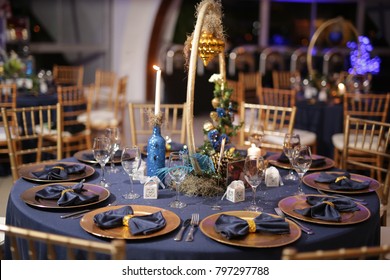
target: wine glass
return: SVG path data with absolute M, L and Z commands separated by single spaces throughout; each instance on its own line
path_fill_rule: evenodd
M 100 164 L 102 172 L 100 183 L 100 185 L 104 187 L 108 187 L 110 185 L 106 182 L 105 177 L 105 166 L 108 161 L 110 157 L 110 148 L 111 142 L 110 144 L 110 139 L 106 137 L 95 137 L 93 143 L 93 154 L 96 161 Z
M 286 156 L 289 160 L 290 164 L 290 168 L 289 172 L 285 177 L 284 175 L 284 179 L 289 180 L 295 181 L 299 179 L 298 178 L 293 172 L 292 161 L 292 154 L 294 147 L 300 144 L 300 136 L 297 134 L 293 134 L 287 133 L 284 138 L 283 147 L 283 151 Z
M 133 146 L 131 147 L 124 147 L 122 151 L 121 160 L 121 164 L 126 173 L 129 175 L 130 183 L 130 192 L 122 196 L 126 199 L 136 199 L 140 197 L 140 195 L 134 192 L 133 179 L 134 174 L 137 172 L 141 164 L 141 152 L 138 146 Z
M 180 153 L 181 152 L 171 152 L 169 156 L 168 169 L 169 167 L 169 174 L 172 180 L 175 185 L 176 191 L 176 199 L 169 204 L 170 207 L 175 208 L 182 208 L 186 207 L 186 203 L 183 202 L 179 200 L 179 187 L 182 181 L 184 180 L 187 173 L 187 169 L 188 155 Z
M 253 192 L 252 202 L 251 203 L 246 209 L 246 210 L 251 211 L 264 211 L 261 207 L 257 205 L 256 200 L 256 190 L 263 178 L 265 169 L 263 157 L 259 156 L 256 156 L 250 155 L 245 158 L 244 169 L 244 176 L 246 180 L 251 187 Z
M 302 189 L 302 179 L 304 175 L 309 169 L 311 165 L 312 162 L 311 151 L 310 147 L 305 145 L 299 145 L 295 147 L 294 147 L 292 155 L 292 165 L 296 172 L 298 173 L 299 179 L 298 191 L 294 194 L 299 195 L 305 194 L 304 193 Z
M 107 128 L 105 131 L 105 136 L 109 138 L 111 141 L 111 151 L 110 162 L 111 160 L 110 169 L 107 171 L 110 173 L 116 173 L 120 171 L 118 170 L 120 169 L 116 168 L 114 161 L 115 153 L 119 150 L 121 141 L 120 132 L 119 128 L 115 127 L 111 127 L 113 128 Z

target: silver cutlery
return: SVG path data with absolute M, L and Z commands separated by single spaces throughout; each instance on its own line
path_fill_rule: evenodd
M 197 213 L 193 213 L 192 216 L 190 224 L 191 226 L 190 230 L 185 240 L 185 241 L 190 242 L 194 240 L 193 236 L 195 228 L 199 225 L 199 214 Z
M 183 224 L 180 230 L 177 234 L 174 239 L 176 241 L 181 241 L 183 234 L 186 228 L 190 225 L 191 219 L 186 219 Z
M 295 219 L 289 216 L 286 216 L 282 210 L 280 208 L 276 207 L 274 209 L 277 214 L 278 215 L 283 218 L 288 219 L 292 221 L 298 225 L 301 229 L 303 231 L 307 234 L 309 235 L 314 234 L 314 231 L 310 228 L 306 226 L 305 226 L 299 222 Z
M 92 210 L 90 209 L 85 209 L 80 211 L 79 211 L 64 215 L 61 215 L 60 218 L 63 219 L 64 219 L 75 216 L 82 214 L 84 214 Z
M 339 194 L 328 194 L 323 191 L 322 191 L 318 189 L 316 190 L 321 194 L 330 196 L 334 196 L 336 197 L 350 199 L 354 201 L 358 202 L 363 205 L 367 205 L 368 203 L 363 199 L 356 198 L 343 195 Z

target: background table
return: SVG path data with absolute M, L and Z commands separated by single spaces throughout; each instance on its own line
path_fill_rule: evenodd
M 126 244 L 127 259 L 248 259 L 280 259 L 281 253 L 286 246 L 274 248 L 248 248 L 225 245 L 208 238 L 198 228 L 195 234 L 193 242 L 177 242 L 173 240 L 179 228 L 170 233 L 159 237 L 141 240 L 129 240 Z M 376 193 L 358 195 L 367 201 L 372 216 L 367 220 L 354 225 L 334 226 L 306 223 L 316 232 L 313 236 L 303 233 L 299 240 L 287 246 L 293 246 L 302 251 L 321 249 L 332 249 L 342 247 L 352 247 L 366 245 L 378 245 L 380 228 L 379 217 L 379 202 Z M 46 210 L 28 206 L 20 199 L 20 195 L 27 189 L 38 184 L 19 179 L 11 191 L 7 207 L 6 224 L 11 225 L 93 240 L 105 241 L 106 239 L 95 236 L 83 230 L 80 225 L 80 219 L 60 219 L 60 215 L 72 212 L 68 210 Z M 123 199 L 122 195 L 129 190 L 129 177 L 123 173 L 107 174 L 107 180 L 113 184 L 109 189 L 111 194 L 108 200 L 95 207 L 101 207 L 113 202 L 120 204 L 132 204 L 156 206 L 173 211 L 183 220 L 190 217 L 192 213 L 200 213 L 201 219 L 215 213 L 211 208 L 213 202 L 210 198 L 180 196 L 187 203 L 187 207 L 180 209 L 173 209 L 168 207 L 169 202 L 175 198 L 175 192 L 168 189 L 160 190 L 158 200 L 146 200 L 142 198 L 130 201 Z M 267 204 L 260 202 L 266 212 L 275 214 L 274 208 L 279 200 L 294 193 L 298 185 L 285 182 L 284 186 L 273 188 L 266 188 Z M 235 204 L 225 200 L 222 203 L 222 211 L 243 210 L 248 204 L 251 199 L 251 190 L 246 191 L 246 201 Z M 97 172 L 87 179 L 87 183 L 99 183 L 100 169 L 96 168 Z M 309 193 L 318 193 L 314 189 L 304 186 L 304 192 Z M 142 184 L 135 184 L 135 190 L 142 195 Z M 6 256 L 10 257 L 6 239 L 5 249 Z M 286 174 L 287 170 L 281 170 L 282 176 Z M 258 189 L 257 195 L 265 188 Z M 67 161 L 77 161 L 72 158 Z

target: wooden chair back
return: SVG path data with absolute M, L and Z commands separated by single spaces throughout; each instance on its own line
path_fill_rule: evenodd
M 114 108 L 115 103 L 116 89 L 118 78 L 116 73 L 112 71 L 105 71 L 98 69 L 95 73 L 95 97 L 93 101 L 93 108 L 102 108 L 100 107 L 106 108 L 106 107 L 110 108 Z
M 0 223 L 0 232 L 3 232 L 8 239 L 13 260 L 28 259 L 32 260 L 41 259 L 56 260 L 60 259 L 73 260 L 80 259 L 80 256 L 89 260 L 95 260 L 99 258 L 107 257 L 113 260 L 121 260 L 125 259 L 125 240 L 115 240 L 108 242 L 91 241 L 79 238 L 60 235 L 12 226 L 2 225 Z M 28 256 L 24 256 L 23 252 L 28 252 Z M 1 259 L 5 258 L 2 255 Z M 65 250 L 58 250 L 62 248 Z
M 286 107 L 291 107 L 295 106 L 296 102 L 296 91 L 291 89 L 269 88 L 262 88 L 259 92 L 259 103 L 261 104 Z
M 88 106 L 88 92 L 92 91 L 91 87 L 77 86 L 64 86 L 66 87 L 59 86 L 57 89 L 58 100 L 63 110 L 63 128 L 62 135 L 64 146 L 63 151 L 66 157 L 70 157 L 72 153 L 86 149 L 91 149 L 91 135 L 90 122 L 88 118 L 86 122 L 82 123 L 78 120 L 78 116 L 85 114 L 87 114 Z
M 243 92 L 240 87 L 240 83 L 238 81 L 232 80 L 227 80 L 227 84 L 228 88 L 232 89 L 232 91 L 231 100 L 237 102 L 237 104 L 242 104 L 240 103 L 244 102 L 244 97 Z
M 41 106 L 20 108 L 1 108 L 2 118 L 4 121 L 7 143 L 11 165 L 11 169 L 13 180 L 16 181 L 19 177 L 18 169 L 29 164 L 58 160 L 62 158 L 62 141 L 61 132 L 54 127 L 62 127 L 62 111 L 59 103 L 56 105 Z M 46 137 L 55 137 L 56 142 L 50 142 L 44 141 Z
M 139 104 L 129 103 L 128 106 L 129 112 L 130 130 L 132 145 L 142 146 L 146 146 L 148 139 L 152 134 L 153 128 L 148 122 L 150 114 L 154 114 L 154 104 Z M 161 128 L 162 137 L 170 137 L 174 141 L 185 144 L 186 138 L 186 132 L 185 103 L 181 104 L 161 104 L 160 108 L 164 116 L 164 122 Z
M 288 89 L 292 89 L 298 80 L 299 82 L 300 80 L 300 73 L 296 71 L 297 72 L 285 71 L 273 70 L 272 73 L 273 88 Z
M 84 72 L 84 67 L 82 66 L 70 66 L 58 65 L 54 65 L 53 68 L 53 78 L 56 85 L 69 86 L 74 85 L 78 86 L 82 86 L 83 84 Z
M 381 182 L 381 188 L 377 191 L 381 201 L 381 219 L 382 225 L 386 225 L 388 200 L 389 200 L 390 178 L 390 123 L 374 121 L 347 116 L 345 125 L 344 134 L 343 164 L 342 168 L 346 170 L 356 170 L 356 169 L 369 171 L 374 170 L 381 173 L 380 178 L 384 178 Z M 377 159 L 376 165 L 366 161 L 369 156 Z
M 282 260 L 325 260 L 348 259 L 366 259 L 370 257 L 377 257 L 380 259 L 384 259 L 385 255 L 390 254 L 390 245 L 382 245 L 380 246 L 372 246 L 370 247 L 364 246 L 356 248 L 345 248 L 330 250 L 321 250 L 305 252 L 299 252 L 294 248 L 289 247 L 284 249 L 282 253 Z
M 239 88 L 240 92 L 239 94 L 244 102 L 248 102 L 255 103 L 257 100 L 258 95 L 259 97 L 259 90 L 261 90 L 262 86 L 262 77 L 260 73 L 258 72 L 239 72 L 238 77 Z
M 268 151 L 283 151 L 283 144 L 284 134 L 292 132 L 294 125 L 296 113 L 296 107 L 286 107 L 266 105 L 245 103 L 242 103 L 240 109 L 240 121 L 244 123 L 239 132 L 239 146 L 246 146 L 250 145 L 249 138 L 251 134 L 261 134 L 263 135 L 261 147 L 266 149 Z
M 16 104 L 17 90 L 16 84 L 0 84 L 0 107 L 3 108 L 16 108 Z M 6 135 L 5 132 L 3 119 L 0 116 L 0 154 L 5 154 L 5 156 L 1 155 L 0 158 L 0 162 L 9 162 L 9 157 L 8 155 L 9 151 L 7 145 Z

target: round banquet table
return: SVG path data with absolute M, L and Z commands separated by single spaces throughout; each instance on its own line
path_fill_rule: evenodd
M 126 240 L 126 259 L 280 259 L 283 248 L 291 245 L 301 251 L 305 251 L 321 249 L 333 249 L 341 247 L 349 247 L 378 245 L 380 236 L 379 207 L 379 201 L 376 193 L 372 192 L 358 195 L 358 197 L 363 198 L 368 202 L 367 208 L 372 212 L 370 218 L 360 223 L 348 225 L 325 225 L 303 222 L 314 230 L 316 234 L 310 235 L 303 233 L 297 241 L 280 247 L 264 248 L 252 248 L 227 245 L 216 241 L 203 234 L 199 227 L 195 231 L 193 243 L 184 241 L 186 234 L 180 242 L 174 241 L 174 236 L 179 232 L 179 227 L 170 233 L 151 238 L 135 240 Z M 110 239 L 98 237 L 87 232 L 80 226 L 80 219 L 61 219 L 60 216 L 77 210 L 61 209 L 45 209 L 27 205 L 19 196 L 26 190 L 38 184 L 21 178 L 14 184 L 9 197 L 6 215 L 6 223 L 10 225 L 98 241 L 109 241 Z M 213 202 L 210 198 L 196 197 L 188 197 L 181 194 L 181 199 L 187 203 L 187 207 L 180 209 L 171 209 L 168 205 L 175 197 L 175 192 L 169 189 L 159 189 L 158 199 L 142 199 L 142 185 L 136 180 L 134 188 L 137 193 L 141 194 L 141 198 L 134 200 L 126 200 L 121 196 L 129 190 L 129 178 L 123 171 L 122 167 L 118 165 L 121 172 L 114 174 L 106 173 L 107 179 L 112 184 L 109 188 L 111 193 L 108 199 L 94 206 L 93 208 L 103 207 L 115 201 L 119 205 L 123 204 L 155 206 L 169 210 L 175 213 L 183 220 L 190 218 L 192 213 L 200 213 L 200 220 L 218 212 L 211 209 Z M 285 182 L 284 186 L 270 188 L 263 186 L 257 190 L 258 197 L 261 191 L 265 190 L 266 196 L 265 201 L 259 200 L 265 212 L 275 214 L 274 209 L 280 199 L 291 195 L 297 190 L 297 184 Z M 222 200 L 222 212 L 228 211 L 243 210 L 251 200 L 251 190 L 246 190 L 246 201 L 235 203 L 226 200 Z M 99 182 L 100 168 L 95 166 L 96 172 L 85 181 L 96 184 Z M 304 193 L 317 193 L 315 189 L 304 185 Z M 9 247 L 7 238 L 5 244 L 6 259 L 10 257 Z M 280 169 L 280 173 L 283 177 L 288 170 Z M 65 160 L 76 162 L 76 158 L 70 158 Z

